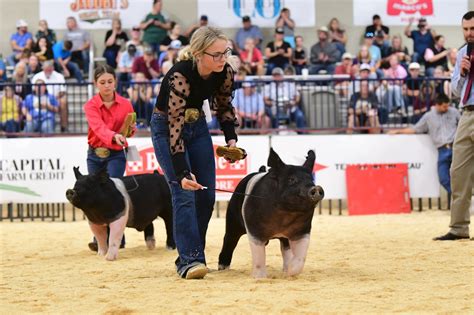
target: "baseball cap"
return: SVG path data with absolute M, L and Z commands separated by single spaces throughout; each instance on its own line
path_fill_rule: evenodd
M 16 26 L 17 28 L 22 27 L 27 27 L 28 25 L 28 24 L 25 20 L 21 19 L 20 19 L 16 22 Z
M 416 69 L 420 69 L 420 64 L 416 62 L 413 62 L 409 64 L 409 70 Z
M 127 47 L 127 52 L 128 50 L 129 54 L 133 54 L 136 53 L 137 49 L 135 45 L 133 44 L 128 44 Z
M 245 16 L 243 16 L 242 21 L 243 22 L 249 22 L 250 21 L 250 17 L 247 15 Z
M 272 71 L 272 75 L 284 75 L 284 73 L 283 69 L 279 67 L 275 67 Z
M 208 21 L 208 16 L 206 15 L 201 15 L 200 20 L 203 21 Z
M 282 27 L 278 27 L 275 29 L 275 33 L 282 34 L 284 34 L 284 29 Z
M 318 31 L 328 33 L 329 31 L 327 27 L 325 26 L 321 26 L 318 30 Z
M 180 49 L 182 45 L 181 41 L 179 40 L 174 40 L 170 43 L 169 47 L 173 49 Z
M 145 46 L 144 49 L 144 54 L 151 55 L 155 54 L 154 53 L 153 48 L 149 46 Z
M 365 64 L 361 64 L 359 68 L 359 72 L 360 71 L 366 70 L 370 72 L 371 70 L 371 68 L 369 64 L 363 63 Z
M 343 54 L 342 57 L 343 61 L 345 59 L 351 59 L 353 58 L 351 54 L 348 52 L 347 52 Z

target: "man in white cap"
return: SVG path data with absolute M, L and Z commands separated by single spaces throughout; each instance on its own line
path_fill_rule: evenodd
M 310 61 L 309 74 L 318 74 L 322 70 L 329 74 L 333 74 L 335 69 L 335 64 L 340 58 L 340 54 L 335 44 L 329 41 L 329 29 L 325 26 L 323 26 L 318 29 L 318 34 L 319 42 L 315 44 L 311 47 L 310 54 Z
M 16 23 L 17 32 L 11 35 L 10 42 L 13 52 L 14 53 L 7 58 L 8 62 L 11 66 L 15 66 L 18 59 L 22 52 L 26 49 L 32 49 L 33 39 L 32 33 L 28 32 L 28 25 L 26 21 L 20 18 Z

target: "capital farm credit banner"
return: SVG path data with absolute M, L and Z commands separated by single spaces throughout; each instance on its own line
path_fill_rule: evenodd
M 354 24 L 362 26 L 372 24 L 372 15 L 379 14 L 384 25 L 404 25 L 408 24 L 409 18 L 413 16 L 416 20 L 421 17 L 425 17 L 430 25 L 454 25 L 459 26 L 461 21 L 461 17 L 468 11 L 468 0 L 353 0 L 353 8 Z
M 139 24 L 152 9 L 152 0 L 54 0 L 39 0 L 39 9 L 40 19 L 47 19 L 50 28 L 55 29 L 66 29 L 66 18 L 72 16 L 76 18 L 80 27 L 84 29 L 110 29 L 112 18 L 121 18 L 123 29 L 131 28 Z

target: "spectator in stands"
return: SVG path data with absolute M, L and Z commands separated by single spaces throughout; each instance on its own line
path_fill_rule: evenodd
M 391 55 L 396 54 L 399 60 L 399 63 L 406 68 L 407 68 L 411 58 L 410 57 L 407 47 L 402 45 L 402 40 L 401 36 L 395 34 L 392 38 L 392 42 L 391 46 L 388 47 L 387 52 L 387 57 L 384 59 L 388 61 Z
M 425 73 L 427 77 L 432 77 L 436 67 L 440 66 L 444 69 L 446 69 L 448 60 L 447 56 L 448 56 L 450 49 L 446 49 L 444 46 L 445 42 L 445 38 L 441 35 L 434 36 L 434 44 L 430 47 L 426 48 L 424 55 L 425 65 Z
M 377 69 L 380 67 L 381 57 L 382 57 L 380 48 L 378 46 L 374 45 L 374 38 L 375 34 L 370 32 L 365 34 L 364 39 L 364 45 L 368 47 L 369 52 L 371 56 L 371 61 Z
M 351 97 L 348 110 L 348 133 L 352 133 L 352 129 L 355 127 L 362 127 L 379 128 L 380 124 L 377 111 L 378 107 L 378 101 L 376 95 L 370 91 L 369 86 L 369 82 L 366 80 L 362 80 L 360 83 L 360 91 L 353 94 Z M 371 131 L 374 132 L 373 128 Z
M 438 149 L 438 175 L 440 183 L 447 192 L 451 195 L 451 188 L 450 171 L 453 153 L 452 149 L 452 145 L 454 141 L 457 127 L 460 117 L 459 111 L 450 106 L 450 100 L 446 95 L 441 94 L 436 97 L 436 105 L 417 122 L 415 126 L 402 129 L 390 130 L 388 134 L 417 134 L 428 133 L 434 144 Z
M 328 25 L 329 35 L 330 41 L 335 44 L 340 54 L 341 55 L 345 53 L 346 51 L 346 44 L 348 39 L 345 31 L 340 25 L 340 21 L 336 18 L 332 18 L 329 23 Z
M 372 19 L 373 21 L 372 25 L 368 25 L 365 30 L 365 34 L 369 33 L 376 34 L 376 32 L 383 32 L 384 38 L 387 42 L 389 39 L 389 34 L 390 30 L 388 26 L 383 25 L 381 18 L 378 14 L 374 14 Z
M 373 45 L 376 46 L 380 49 L 382 59 L 386 58 L 388 55 L 388 50 L 390 46 L 390 42 L 385 40 L 385 35 L 383 31 L 376 31 L 374 35 L 373 41 Z
M 77 64 L 83 71 L 86 75 L 89 71 L 89 53 L 91 42 L 90 35 L 88 31 L 79 28 L 75 17 L 68 17 L 66 22 L 67 30 L 64 35 L 64 41 L 72 41 L 71 57 L 71 61 Z
M 0 131 L 4 131 L 8 133 L 16 132 L 20 132 L 20 122 L 21 100 L 19 96 L 15 95 L 13 86 L 7 85 L 4 89 L 3 95 L 0 95 Z
M 353 68 L 354 73 L 358 73 L 358 75 L 355 75 L 355 78 L 349 86 L 349 95 L 351 95 L 356 92 L 360 91 L 360 82 L 365 79 L 368 83 L 369 91 L 374 93 L 375 89 L 375 81 L 374 81 L 377 77 L 375 73 L 376 72 L 371 72 L 371 68 L 369 64 L 364 63 L 360 65 L 354 65 Z
M 49 95 L 53 95 L 55 97 L 59 104 L 60 124 L 61 132 L 67 132 L 68 128 L 68 110 L 66 89 L 64 76 L 58 72 L 54 71 L 54 62 L 50 60 L 44 62 L 42 67 L 43 71 L 40 72 L 34 76 L 31 80 L 32 84 L 37 84 L 37 81 L 40 80 L 46 84 L 46 88 Z
M 28 64 L 29 59 L 32 54 L 32 53 L 31 49 L 27 48 L 26 48 L 20 53 L 18 62 L 23 62 L 27 64 Z
M 119 93 L 120 93 L 127 89 L 129 84 L 128 81 L 132 80 L 132 69 L 133 63 L 135 58 L 141 56 L 140 52 L 138 52 L 136 46 L 130 43 L 131 44 L 127 44 L 127 48 L 125 52 L 121 54 L 120 59 L 118 65 L 118 89 Z
M 268 75 L 272 74 L 272 70 L 276 67 L 278 67 L 282 69 L 289 65 L 292 54 L 292 49 L 289 43 L 288 43 L 283 40 L 284 34 L 283 28 L 275 28 L 274 41 L 268 43 L 265 49 L 265 55 L 267 59 L 267 67 L 266 74 Z
M 402 85 L 403 80 L 407 77 L 407 72 L 399 63 L 397 55 L 392 55 L 389 60 L 390 68 L 384 70 L 384 79 L 381 86 L 377 89 L 376 93 L 378 97 L 381 104 L 387 108 L 388 112 L 395 111 L 395 110 L 400 114 L 406 114 L 404 106 L 403 92 Z
M 329 32 L 326 26 L 323 26 L 318 29 L 318 34 L 319 42 L 315 44 L 311 47 L 310 57 L 310 61 L 309 74 L 318 74 L 322 70 L 329 74 L 333 74 L 335 69 L 336 62 L 340 59 L 340 55 L 338 50 L 335 44 L 329 41 L 328 34 L 329 36 Z
M 242 28 L 239 28 L 236 34 L 235 40 L 237 51 L 238 53 L 245 48 L 245 40 L 248 38 L 254 38 L 256 47 L 261 50 L 261 43 L 263 39 L 262 33 L 259 27 L 255 25 L 252 25 L 251 20 L 249 16 L 244 16 L 242 19 L 242 24 L 243 24 Z M 282 33 L 284 33 L 284 29 L 281 27 Z M 282 38 L 283 41 L 283 35 Z
M 424 55 L 426 49 L 433 46 L 433 39 L 436 35 L 435 31 L 431 29 L 427 22 L 426 18 L 423 17 L 418 20 L 418 30 L 411 30 L 411 28 L 414 18 L 410 18 L 409 23 L 406 27 L 404 31 L 405 35 L 413 40 L 413 52 L 412 61 L 417 62 L 421 64 L 425 64 Z
M 50 29 L 46 20 L 40 20 L 38 24 L 38 30 L 35 36 L 37 41 L 41 40 L 40 39 L 40 38 L 45 37 L 51 46 L 55 44 L 57 40 L 56 38 L 56 34 L 54 30 Z
M 44 80 L 38 79 L 34 87 L 34 93 L 27 95 L 23 103 L 22 110 L 23 114 L 26 118 L 26 123 L 24 131 L 27 132 L 53 133 L 55 125 L 55 115 L 59 110 L 58 103 L 54 96 L 49 94 L 46 88 Z
M 195 31 L 200 27 L 209 25 L 208 24 L 208 16 L 206 15 L 201 15 L 199 22 L 192 25 L 191 25 L 185 33 L 185 36 L 190 40 Z
M 232 103 L 237 113 L 237 119 L 241 128 L 259 128 L 268 129 L 270 126 L 270 121 L 269 117 L 265 115 L 265 106 L 263 96 L 257 89 L 255 83 L 245 82 L 242 84 L 242 88 L 236 90 L 234 96 Z
M 168 48 L 172 41 L 177 40 L 181 41 L 181 46 L 185 46 L 189 44 L 189 42 L 188 38 L 182 35 L 181 32 L 181 25 L 173 21 L 170 24 L 171 28 L 169 33 L 162 41 L 160 45 L 160 51 L 165 52 L 166 52 Z
M 31 85 L 28 81 L 27 63 L 21 61 L 16 64 L 15 67 L 11 80 L 12 82 L 15 86 L 15 94 L 17 95 L 23 100 L 25 99 L 27 95 L 31 93 Z
M 132 44 L 134 45 L 136 49 L 138 54 L 142 55 L 143 53 L 143 44 L 141 40 L 141 31 L 140 27 L 133 27 L 131 31 L 131 39 L 126 43 L 126 47 L 128 47 L 128 45 Z
M 434 70 L 433 75 L 435 90 L 435 94 L 440 94 L 451 95 L 450 88 L 450 81 L 449 77 L 445 76 L 445 68 L 442 66 L 437 66 Z
M 106 167 L 109 176 L 115 178 L 119 178 L 123 177 L 126 166 L 126 158 L 124 148 L 129 147 L 125 136 L 133 136 L 136 130 L 135 125 L 125 127 L 131 127 L 131 135 L 125 135 L 120 133 L 127 116 L 133 112 L 133 108 L 130 102 L 115 92 L 116 81 L 114 69 L 107 65 L 101 65 L 96 68 L 94 72 L 94 82 L 98 92 L 84 106 L 84 110 L 88 125 L 88 137 L 87 166 L 89 174 L 93 174 Z M 93 252 L 98 250 L 97 240 L 95 239 L 87 245 Z M 125 247 L 125 235 L 121 241 L 120 248 Z
M 353 58 L 351 54 L 347 52 L 343 54 L 342 58 L 342 62 L 337 66 L 336 67 L 334 73 L 336 75 L 346 75 L 350 76 L 349 80 L 337 80 L 336 83 L 336 89 L 340 91 L 341 95 L 347 96 L 348 94 L 348 87 L 351 83 L 354 78 L 354 73 L 353 64 L 352 62 Z
M 171 24 L 167 21 L 165 17 L 162 13 L 162 0 L 153 0 L 153 6 L 151 11 L 140 24 L 140 28 L 144 31 L 143 38 L 143 42 L 152 48 L 155 53 L 160 53 L 160 45 L 163 40 L 167 35 L 167 31 L 171 28 Z
M 280 14 L 276 21 L 276 23 L 275 27 L 278 28 L 283 28 L 284 32 L 284 41 L 288 42 L 293 49 L 295 46 L 295 38 L 294 34 L 295 24 L 294 20 L 290 17 L 291 14 L 289 9 L 287 8 L 283 8 L 280 12 Z
M 378 68 L 379 64 L 372 60 L 372 57 L 367 46 L 366 45 L 362 45 L 359 50 L 358 54 L 353 62 L 354 64 L 359 65 L 366 64 L 370 66 L 371 72 L 376 72 L 376 70 L 380 70 Z
M 301 76 L 302 72 L 302 68 L 303 69 L 307 68 L 307 50 L 304 46 L 304 41 L 302 36 L 299 35 L 295 37 L 295 47 L 293 53 L 292 60 L 292 64 L 295 68 L 296 74 Z
M 47 40 L 47 38 L 43 36 L 39 38 L 36 44 L 33 49 L 33 53 L 37 56 L 40 62 L 43 62 L 47 60 L 53 60 L 54 56 L 51 43 Z
M 126 33 L 122 29 L 122 24 L 120 18 L 114 18 L 112 21 L 112 29 L 107 31 L 105 38 L 105 49 L 102 56 L 106 59 L 107 64 L 115 69 L 117 66 L 117 60 L 119 52 L 121 49 L 129 39 Z
M 456 59 L 458 51 L 458 49 L 456 48 L 451 48 L 449 51 L 447 58 L 447 65 L 446 74 L 447 76 L 451 76 L 454 70 L 455 65 L 456 63 Z
M 240 51 L 240 58 L 243 66 L 246 70 L 248 75 L 263 75 L 265 70 L 264 69 L 264 62 L 262 54 L 260 50 L 255 46 L 254 38 L 247 38 L 245 44 L 245 49 Z
M 14 53 L 7 58 L 8 63 L 12 66 L 14 66 L 20 58 L 22 52 L 26 49 L 31 49 L 33 44 L 33 38 L 32 34 L 28 30 L 28 25 L 25 20 L 19 19 L 16 23 L 17 32 L 11 35 L 10 40 L 10 44 L 13 52 Z
M 158 61 L 155 57 L 155 53 L 152 47 L 144 47 L 144 55 L 139 57 L 135 57 L 132 67 L 132 77 L 135 78 L 135 75 L 140 72 L 144 74 L 147 79 L 150 80 L 158 79 L 160 75 L 160 69 Z
M 27 66 L 28 78 L 30 79 L 36 74 L 42 71 L 41 64 L 39 61 L 38 57 L 34 54 L 31 54 L 28 60 Z
M 170 61 L 171 65 L 175 63 L 179 52 L 182 47 L 182 45 L 181 41 L 176 39 L 171 42 L 168 46 L 167 50 L 162 52 L 159 57 L 158 62 L 160 69 L 165 61 Z
M 273 81 L 269 84 L 265 85 L 264 94 L 265 112 L 271 121 L 272 128 L 278 128 L 280 122 L 287 120 L 291 122 L 295 122 L 298 129 L 305 128 L 306 126 L 305 117 L 299 106 L 301 98 L 296 86 L 295 82 L 284 81 L 284 72 L 281 68 L 277 67 L 272 70 L 272 77 Z
M 71 52 L 72 46 L 72 42 L 68 40 L 64 41 L 58 41 L 53 47 L 53 52 L 54 58 L 57 68 L 61 69 L 65 77 L 67 78 L 71 76 L 71 72 L 76 79 L 80 84 L 84 81 L 83 78 L 82 73 L 79 67 L 76 63 L 71 60 L 72 57 Z
M 424 80 L 424 78 L 420 76 L 420 64 L 416 62 L 411 62 L 408 68 L 409 75 L 406 80 L 405 84 L 406 98 L 408 106 L 415 106 L 416 99 L 419 98 L 421 85 Z
M 426 80 L 421 83 L 419 92 L 418 96 L 414 98 L 413 103 L 413 114 L 411 118 L 411 123 L 415 124 L 425 113 L 429 111 L 434 104 L 434 102 L 436 95 L 434 84 L 434 82 Z
M 137 116 L 137 128 L 146 128 L 150 121 L 153 110 L 153 105 L 151 101 L 153 95 L 153 91 L 152 86 L 143 73 L 137 71 L 133 84 L 128 89 L 128 94 L 134 110 Z
M 7 73 L 6 66 L 3 60 L 0 55 L 0 83 L 3 83 L 7 81 Z M 0 91 L 2 90 L 2 86 L 0 86 Z

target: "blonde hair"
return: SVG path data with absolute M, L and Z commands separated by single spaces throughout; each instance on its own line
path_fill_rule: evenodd
M 227 41 L 228 39 L 226 35 L 219 29 L 213 27 L 203 26 L 198 28 L 192 36 L 190 41 L 190 45 L 182 49 L 179 53 L 178 57 L 178 61 L 191 60 L 195 61 L 196 56 L 203 54 L 207 48 L 211 46 L 215 41 L 219 39 Z

